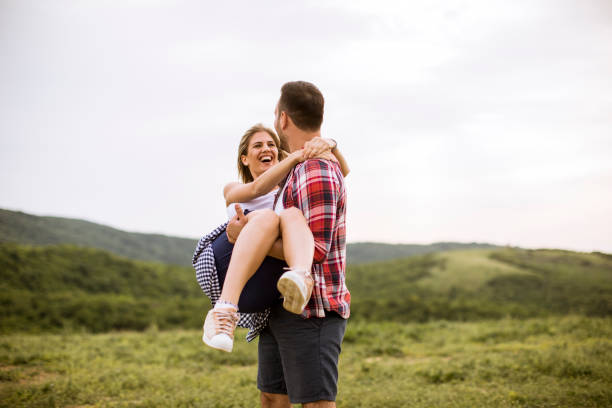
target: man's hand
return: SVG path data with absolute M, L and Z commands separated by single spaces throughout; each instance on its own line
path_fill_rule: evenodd
M 247 217 L 245 216 L 241 207 L 239 204 L 235 204 L 236 215 L 230 220 L 227 226 L 226 231 L 227 236 L 230 243 L 234 244 L 236 241 L 241 231 L 244 226 L 248 221 Z

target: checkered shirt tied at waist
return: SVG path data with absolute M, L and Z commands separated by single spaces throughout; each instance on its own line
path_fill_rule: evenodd
M 220 234 L 225 233 L 228 222 L 226 222 L 202 238 L 199 241 L 193 256 L 192 263 L 195 269 L 197 281 L 203 291 L 210 299 L 213 307 L 218 300 L 221 294 L 221 286 L 219 282 L 215 263 L 215 259 L 212 247 L 212 243 Z M 249 342 L 256 338 L 261 331 L 266 327 L 271 310 L 267 309 L 265 311 L 257 313 L 240 313 L 238 326 L 250 329 L 245 337 Z

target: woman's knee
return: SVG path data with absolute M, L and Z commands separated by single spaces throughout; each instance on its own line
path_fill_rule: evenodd
M 278 229 L 280 221 L 279 217 L 273 210 L 269 209 L 262 209 L 253 211 L 246 215 L 248 222 L 256 222 L 259 226 L 264 227 L 268 227 L 274 229 Z
M 301 210 L 295 207 L 290 207 L 283 210 L 279 216 L 280 220 L 280 228 L 282 232 L 287 228 L 292 228 L 290 229 L 299 228 L 308 228 L 307 222 Z
M 281 213 L 279 217 L 280 217 L 281 222 L 296 220 L 305 220 L 304 216 L 301 210 L 295 207 L 291 207 L 284 209 Z

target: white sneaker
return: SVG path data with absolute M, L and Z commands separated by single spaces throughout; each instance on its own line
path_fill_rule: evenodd
M 301 269 L 290 269 L 281 276 L 277 284 L 278 289 L 284 297 L 283 306 L 287 311 L 296 314 L 301 314 L 310 299 L 314 282 L 309 270 Z
M 238 321 L 239 315 L 234 308 L 228 307 L 230 308 L 214 308 L 209 311 L 206 317 L 203 327 L 203 334 L 202 339 L 204 343 L 213 348 L 229 352 L 231 352 L 233 348 L 233 340 L 235 327 Z

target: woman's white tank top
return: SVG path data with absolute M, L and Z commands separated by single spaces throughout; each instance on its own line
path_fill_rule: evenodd
M 239 203 L 241 206 L 243 211 L 247 210 L 253 211 L 266 208 L 271 209 L 273 208 L 275 196 L 278 190 L 275 189 L 270 192 L 262 196 L 257 197 L 254 199 L 244 203 Z M 236 206 L 234 202 L 227 207 L 228 218 L 231 219 L 236 213 L 234 206 Z

